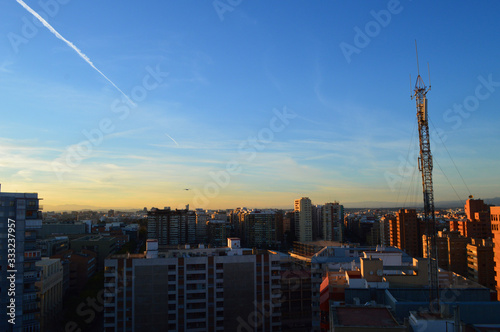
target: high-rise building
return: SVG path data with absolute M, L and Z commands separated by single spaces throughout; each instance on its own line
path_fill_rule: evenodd
M 442 231 L 438 231 L 437 238 L 436 238 L 438 262 L 438 266 L 444 270 L 451 271 L 466 277 L 468 276 L 467 257 L 467 246 L 472 239 L 464 237 L 457 231 L 446 232 Z M 423 254 L 424 258 L 427 258 L 427 236 L 424 234 L 422 238 L 423 250 Z
M 412 209 L 400 209 L 396 216 L 396 227 L 391 229 L 391 245 L 399 248 L 413 257 L 422 257 L 422 226 L 417 217 L 416 210 Z M 392 231 L 396 231 L 396 234 L 392 235 Z
M 319 240 L 323 239 L 323 206 L 319 205 L 313 205 L 311 206 L 312 212 L 312 235 L 313 241 Z
M 463 276 L 467 276 L 467 245 L 471 239 L 461 236 L 459 232 L 447 232 L 448 248 L 448 270 L 454 272 Z
M 494 263 L 493 252 L 493 242 L 489 239 L 476 239 L 472 238 L 470 244 L 467 245 L 468 278 L 469 278 L 486 287 L 493 289 L 495 289 L 495 273 L 493 263 Z
M 208 222 L 210 218 L 206 211 L 200 209 L 200 210 L 197 209 L 195 213 L 196 217 L 196 243 L 206 243 L 207 241 L 207 222 Z
M 309 242 L 313 240 L 312 227 L 312 209 L 311 200 L 307 197 L 303 197 L 299 199 L 296 199 L 294 203 L 295 221 L 295 226 L 296 237 L 298 241 L 303 242 Z
M 194 211 L 184 210 L 172 210 L 169 208 L 161 209 L 153 208 L 148 213 L 148 239 L 158 239 L 159 245 L 163 245 L 196 244 L 196 215 Z
M 448 241 L 446 236 L 443 236 L 443 232 L 439 231 L 436 238 L 437 254 L 438 262 L 438 266 L 443 269 L 448 270 Z M 423 234 L 422 239 L 423 257 L 428 259 L 427 243 L 430 243 L 432 246 L 432 236 L 428 239 L 426 234 Z M 434 250 L 431 246 L 430 251 Z
M 395 223 L 396 222 L 396 218 L 395 216 L 391 214 L 387 214 L 387 215 L 382 216 L 380 220 L 380 232 L 381 244 L 385 246 L 390 246 L 391 244 L 391 223 L 392 219 Z
M 438 266 L 445 270 L 454 272 L 463 276 L 467 277 L 468 273 L 467 268 L 467 245 L 471 239 L 464 237 L 457 231 L 445 232 L 439 230 L 436 238 L 437 252 Z M 423 257 L 427 259 L 427 236 L 425 233 L 422 237 L 423 253 Z M 432 244 L 432 241 L 428 242 Z
M 459 220 L 450 224 L 453 230 L 458 230 L 461 234 L 463 236 L 470 238 L 481 238 L 483 239 L 490 238 L 492 235 L 489 206 L 480 199 L 475 199 L 470 198 L 466 202 L 464 209 L 467 219 L 465 220 Z
M 36 245 L 36 230 L 40 229 L 42 224 L 42 214 L 37 193 L 14 193 L 0 192 L 0 199 L 0 331 L 40 331 L 40 307 L 37 298 L 37 290 L 35 283 L 40 280 L 39 270 L 35 263 L 41 259 L 41 252 Z
M 148 240 L 146 254 L 114 255 L 106 260 L 104 302 L 104 331 L 281 331 L 281 294 L 280 255 L 267 251 L 254 251 L 240 248 L 239 238 L 229 238 L 229 248 L 201 248 L 178 250 L 171 250 L 167 253 L 160 252 L 154 240 Z
M 389 230 L 390 234 L 389 241 L 389 245 L 393 247 L 398 247 L 399 242 L 398 225 L 398 221 L 397 217 L 395 217 L 389 219 Z
M 492 241 L 493 239 L 494 253 L 494 266 L 496 285 L 496 289 L 498 298 L 500 301 L 500 206 L 491 207 L 490 210 L 491 228 L 493 236 Z
M 343 222 L 343 206 L 338 203 L 340 202 L 334 202 L 332 203 L 325 203 L 322 210 L 323 220 L 323 236 L 324 240 L 330 241 L 334 241 L 343 242 L 343 232 L 342 228 Z
M 265 248 L 272 247 L 276 247 L 280 245 L 277 236 L 278 235 L 277 228 L 277 214 L 275 211 L 267 210 L 254 210 L 252 211 L 247 211 L 244 215 L 242 231 L 245 240 L 243 244 L 248 247 Z
M 226 240 L 227 238 L 227 234 L 228 222 L 225 220 L 210 220 L 207 224 L 208 241 L 212 248 L 225 247 L 227 244 Z
M 479 199 L 477 199 L 469 198 L 466 202 L 464 207 L 464 211 L 468 220 L 475 220 L 477 215 L 475 214 L 478 213 L 488 213 L 489 215 L 489 208 L 487 204 L 485 204 L 483 200 Z
M 282 331 L 290 331 L 294 332 L 305 331 L 311 331 L 312 306 L 311 303 L 311 275 L 310 270 L 306 269 L 299 265 L 294 265 L 286 268 L 282 265 L 281 278 L 281 299 Z

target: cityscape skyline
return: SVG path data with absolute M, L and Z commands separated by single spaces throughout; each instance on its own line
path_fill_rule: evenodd
M 423 325 L 414 319 L 433 321 L 430 330 L 445 330 L 450 321 L 456 327 L 499 327 L 498 276 L 493 266 L 498 266 L 498 226 L 500 207 L 485 204 L 484 200 L 469 198 L 461 209 L 436 210 L 436 232 L 430 236 L 425 217 L 414 209 L 401 209 L 397 212 L 386 209 L 360 209 L 345 211 L 338 202 L 315 207 L 307 196 L 295 200 L 294 211 L 249 210 L 240 208 L 220 211 L 178 210 L 154 208 L 131 212 L 107 211 L 106 215 L 93 211 L 75 214 L 42 212 L 37 193 L 13 193 L 0 191 L 0 202 L 3 233 L 2 243 L 4 262 L 0 270 L 3 282 L 0 301 L 9 320 L 2 321 L 4 327 L 13 331 L 53 329 L 57 331 L 69 328 L 85 331 L 102 331 L 158 329 L 197 331 L 209 329 L 216 331 L 259 328 L 266 331 L 328 331 L 330 326 L 351 326 L 354 331 L 370 322 L 369 328 L 380 331 L 391 325 L 401 331 L 414 331 Z M 439 287 L 436 298 L 430 292 L 432 271 L 428 255 L 437 249 Z M 339 310 L 364 311 L 353 319 L 340 321 L 333 317 Z M 386 318 L 378 319 L 378 311 L 383 308 Z M 458 305 L 461 311 L 450 310 Z
M 435 158 L 434 183 L 436 201 L 464 200 L 469 196 L 498 198 L 498 127 L 500 116 L 495 107 L 500 101 L 500 74 L 496 61 L 499 56 L 496 13 L 500 5 L 487 3 L 455 3 L 452 12 L 446 4 L 395 1 L 313 4 L 294 2 L 280 8 L 261 1 L 217 8 L 215 1 L 202 6 L 194 2 L 111 5 L 59 1 L 27 4 L 80 51 L 133 101 L 126 98 L 19 4 L 11 0 L 1 14 L 3 37 L 0 46 L 6 51 L 0 61 L 0 107 L 5 110 L 0 127 L 0 182 L 5 192 L 39 192 L 47 206 L 73 205 L 118 207 L 167 206 L 182 208 L 189 203 L 193 208 L 270 207 L 291 207 L 296 197 L 309 196 L 315 205 L 334 201 L 358 203 L 370 201 L 405 204 L 422 202 L 421 180 L 418 173 L 415 104 L 410 98 L 409 73 L 413 87 L 417 74 L 414 40 L 419 42 L 420 74 L 428 85 L 427 61 L 433 88 L 428 94 L 432 152 Z M 428 19 L 421 25 L 420 16 Z

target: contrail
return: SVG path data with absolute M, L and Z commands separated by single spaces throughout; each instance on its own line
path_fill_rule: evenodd
M 178 147 L 179 145 L 171 136 L 166 133 L 164 134 L 171 139 Z
M 130 103 L 135 106 L 136 104 L 116 85 L 105 75 L 93 64 L 87 56 L 72 43 L 66 39 L 60 34 L 44 19 L 24 2 L 21 0 L 15 0 L 34 16 L 59 39 L 63 41 L 75 51 L 82 58 L 93 68 L 100 74 L 110 83 L 122 94 L 123 94 Z

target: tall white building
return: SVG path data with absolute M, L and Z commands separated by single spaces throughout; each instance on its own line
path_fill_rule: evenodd
M 313 241 L 312 226 L 312 207 L 311 200 L 307 197 L 303 197 L 297 200 L 296 198 L 294 205 L 296 238 L 301 242 L 308 242 Z

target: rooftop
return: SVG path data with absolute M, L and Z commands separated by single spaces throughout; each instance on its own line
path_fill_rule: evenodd
M 87 235 L 73 240 L 74 242 L 79 241 L 109 241 L 114 241 L 116 240 L 112 237 L 107 237 L 100 235 Z
M 52 258 L 42 257 L 42 259 L 36 262 L 36 266 L 48 266 L 57 262 L 61 260 L 58 258 Z
M 400 326 L 386 307 L 336 307 L 334 308 L 338 324 L 335 325 L 346 326 L 359 326 L 394 327 Z

